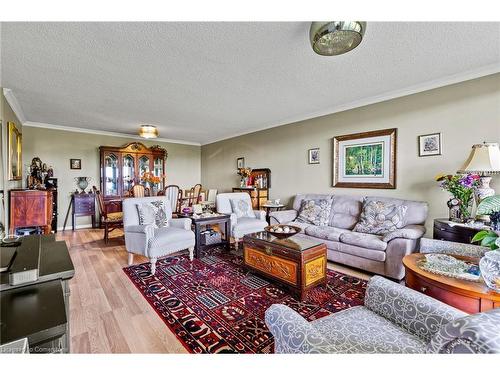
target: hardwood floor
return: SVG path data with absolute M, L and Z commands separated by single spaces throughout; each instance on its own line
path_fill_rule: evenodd
M 127 265 L 127 259 L 122 232 L 118 230 L 112 231 L 108 245 L 103 242 L 103 231 L 99 229 L 83 229 L 74 231 L 57 232 L 57 239 L 66 241 L 75 267 L 75 276 L 70 283 L 71 290 L 70 303 L 71 353 L 186 353 L 187 351 L 171 332 L 121 269 Z M 330 262 L 328 267 L 357 277 L 367 279 L 369 275 Z M 134 263 L 141 263 L 147 261 L 146 257 L 135 256 Z

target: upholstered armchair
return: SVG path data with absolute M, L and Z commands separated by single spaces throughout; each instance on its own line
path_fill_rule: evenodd
M 129 198 L 123 200 L 123 219 L 126 248 L 129 254 L 128 261 L 129 266 L 133 263 L 133 255 L 136 254 L 144 255 L 150 259 L 151 267 L 151 273 L 155 275 L 156 267 L 156 262 L 158 258 L 169 255 L 181 250 L 188 249 L 190 259 L 193 260 L 195 242 L 195 238 L 194 234 L 191 230 L 191 220 L 186 218 L 172 219 L 171 205 L 169 199 L 163 196 L 157 197 Z M 156 228 L 152 225 L 140 225 L 137 204 L 152 202 L 156 201 L 165 201 L 167 221 L 167 226 Z
M 237 245 L 239 241 L 244 235 L 261 231 L 268 225 L 265 211 L 252 210 L 252 202 L 249 194 L 242 192 L 244 193 L 226 193 L 218 194 L 216 198 L 216 204 L 217 212 L 231 215 L 230 219 L 231 225 L 231 233 Z M 241 201 L 248 206 L 248 215 L 242 216 L 235 212 L 234 207 L 234 202 Z
M 285 305 L 274 304 L 265 312 L 265 322 L 275 338 L 275 353 L 500 353 L 500 308 L 477 314 L 469 315 L 430 297 L 378 276 L 374 276 L 369 281 L 363 306 L 353 307 L 310 322 Z

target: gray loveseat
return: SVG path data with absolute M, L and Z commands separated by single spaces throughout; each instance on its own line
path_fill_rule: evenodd
M 275 212 L 271 212 L 271 224 L 286 223 L 301 227 L 304 234 L 325 243 L 327 247 L 329 260 L 399 280 L 404 278 L 404 268 L 402 264 L 402 258 L 406 255 L 416 251 L 421 237 L 425 234 L 425 223 L 428 212 L 428 204 L 423 202 L 382 197 L 371 197 L 340 195 L 314 194 L 300 194 L 295 196 L 293 203 L 293 209 Z M 379 201 L 406 206 L 405 220 L 406 226 L 395 231 L 382 235 L 354 232 L 353 229 L 359 221 L 365 199 Z M 296 221 L 303 200 L 318 199 L 333 199 L 333 201 L 327 226 L 318 226 L 307 223 Z
M 276 353 L 453 353 L 500 353 L 500 308 L 477 314 L 469 315 L 430 297 L 379 276 L 375 276 L 369 281 L 363 306 L 353 307 L 310 322 L 287 306 L 276 304 L 268 308 L 265 314 L 266 324 L 274 336 Z

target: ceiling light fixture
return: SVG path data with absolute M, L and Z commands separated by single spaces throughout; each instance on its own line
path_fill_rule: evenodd
M 312 22 L 310 29 L 310 40 L 312 48 L 317 54 L 325 56 L 331 56 L 343 54 L 350 51 L 358 46 L 362 41 L 366 28 L 366 22 L 358 21 L 323 21 L 321 22 Z
M 153 138 L 157 138 L 159 135 L 159 133 L 156 127 L 152 125 L 141 125 L 139 131 L 139 135 L 140 137 L 148 139 Z

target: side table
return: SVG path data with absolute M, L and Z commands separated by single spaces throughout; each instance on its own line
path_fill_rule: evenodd
M 420 268 L 417 263 L 426 255 L 419 253 L 414 253 L 403 257 L 403 264 L 406 270 L 405 282 L 408 287 L 432 297 L 463 311 L 472 314 L 489 310 L 500 307 L 500 294 L 488 288 L 484 282 L 477 282 L 464 280 L 431 273 Z M 476 258 L 453 255 L 454 257 L 470 262 L 477 262 Z
M 471 244 L 472 239 L 476 233 L 483 229 L 487 229 L 487 227 L 474 227 L 465 225 L 460 223 L 456 223 L 452 222 L 447 219 L 434 219 L 433 236 L 434 239 L 456 242 Z
M 230 226 L 230 215 L 226 214 L 217 214 L 217 216 L 199 217 L 195 217 L 191 214 L 179 214 L 177 218 L 187 218 L 191 219 L 193 228 L 195 235 L 195 248 L 194 255 L 197 259 L 201 256 L 201 252 L 206 249 L 212 247 L 218 246 L 225 245 L 228 251 L 230 250 L 231 224 Z M 214 225 L 218 223 L 219 227 L 224 224 L 224 239 L 219 243 L 208 245 L 201 245 L 201 233 L 204 226 Z
M 273 209 L 277 211 L 279 211 L 285 207 L 285 205 L 283 204 L 265 204 L 260 207 L 266 210 L 266 220 L 270 225 L 270 213 Z

